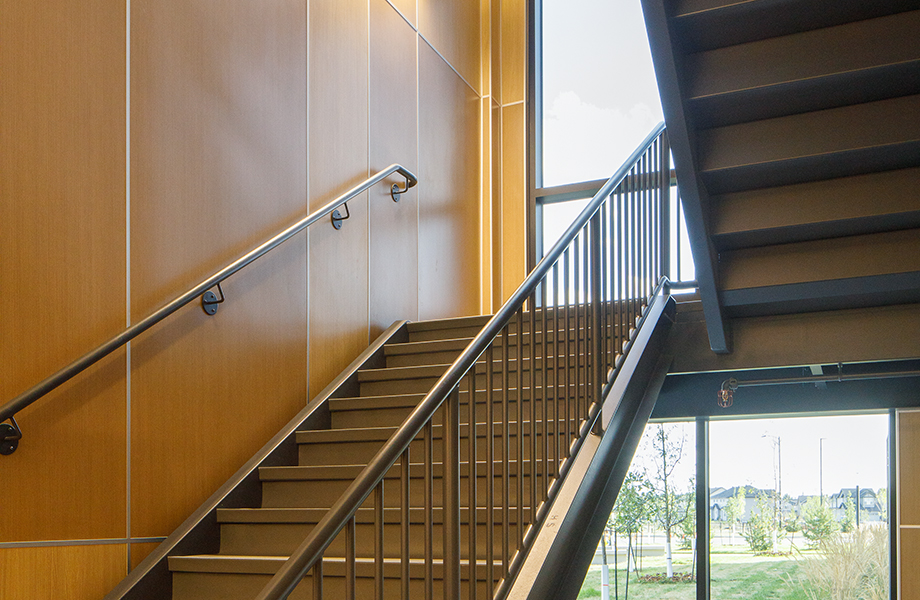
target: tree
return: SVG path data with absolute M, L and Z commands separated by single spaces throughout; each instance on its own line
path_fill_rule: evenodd
M 753 552 L 766 552 L 774 546 L 772 541 L 777 528 L 774 517 L 775 502 L 764 491 L 757 494 L 756 504 L 749 520 L 748 529 L 743 535 Z
M 728 501 L 724 508 L 725 520 L 729 522 L 730 526 L 730 544 L 734 546 L 735 527 L 737 523 L 744 515 L 746 507 L 746 486 L 741 486 L 736 488 L 735 494 Z
M 879 509 L 879 515 L 881 520 L 887 522 L 888 520 L 888 494 L 886 488 L 880 488 L 876 496 Z
M 633 537 L 648 520 L 652 494 L 650 486 L 645 477 L 636 471 L 630 471 L 624 480 L 608 523 L 609 528 L 620 534 L 628 535 L 628 542 L 626 562 L 627 566 L 626 596 L 628 599 L 630 560 L 635 565 L 633 545 Z
M 681 548 L 688 549 L 692 548 L 692 541 L 696 536 L 696 508 L 693 496 L 694 492 L 688 492 L 686 500 L 688 504 L 688 513 L 687 518 L 682 521 L 679 528 L 679 533 L 681 541 Z M 694 483 L 691 478 L 690 487 L 693 490 Z
M 844 515 L 840 523 L 840 528 L 842 532 L 849 533 L 853 531 L 855 527 L 855 517 L 856 513 L 855 508 L 855 504 L 852 497 L 848 491 L 845 501 Z
M 651 483 L 655 498 L 653 505 L 653 515 L 658 524 L 665 531 L 665 550 L 668 579 L 673 577 L 672 536 L 674 530 L 690 517 L 690 508 L 693 504 L 694 493 L 682 494 L 676 489 L 674 478 L 675 469 L 682 457 L 685 437 L 681 428 L 679 435 L 674 425 L 667 427 L 663 424 L 658 424 L 654 434 L 653 449 L 654 474 L 648 478 Z
M 829 539 L 838 531 L 839 525 L 835 519 L 832 511 L 817 495 L 807 499 L 802 511 L 802 531 L 804 536 L 808 541 L 810 547 L 816 548 Z

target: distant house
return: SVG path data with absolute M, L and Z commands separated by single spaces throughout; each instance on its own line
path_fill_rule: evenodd
M 714 521 L 726 521 L 725 508 L 731 498 L 737 493 L 739 486 L 735 486 L 730 488 L 714 488 L 710 490 L 710 519 Z M 747 522 L 755 509 L 758 495 L 763 494 L 770 496 L 774 495 L 774 490 L 763 490 L 750 486 L 743 486 L 745 497 L 745 509 L 740 519 L 743 522 Z
M 859 501 L 858 510 L 860 523 L 882 521 L 883 508 L 880 503 L 876 494 L 871 488 L 861 488 L 858 490 L 859 496 Z M 854 509 L 856 506 L 857 488 L 844 488 L 829 497 L 829 504 L 836 519 L 841 520 L 845 517 L 847 500 L 849 497 L 854 503 Z

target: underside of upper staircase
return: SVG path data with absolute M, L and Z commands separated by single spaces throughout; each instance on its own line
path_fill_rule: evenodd
M 642 0 L 704 307 L 712 350 L 730 352 L 732 318 L 920 303 L 920 2 L 904 0 Z

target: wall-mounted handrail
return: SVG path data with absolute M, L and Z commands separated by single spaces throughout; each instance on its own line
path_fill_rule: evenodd
M 393 164 L 365 180 L 312 213 L 287 228 L 223 268 L 209 276 L 187 291 L 130 327 L 6 403 L 0 409 L 0 423 L 15 416 L 18 412 L 97 362 L 234 274 L 313 224 L 331 214 L 340 206 L 394 174 L 398 173 L 406 179 L 405 188 L 400 189 L 394 184 L 391 191 L 394 201 L 398 199 L 398 195 L 417 185 L 418 179 L 411 171 L 398 164 Z
M 444 415 L 444 439 L 459 434 L 448 431 L 448 423 L 457 424 L 458 388 L 462 380 L 500 334 L 510 326 L 515 315 L 518 321 L 518 345 L 523 337 L 522 312 L 525 302 L 530 300 L 531 391 L 533 390 L 534 350 L 536 336 L 534 321 L 538 289 L 542 285 L 544 329 L 546 319 L 546 278 L 573 242 L 590 223 L 592 252 L 600 253 L 601 223 L 598 216 L 602 204 L 619 188 L 642 159 L 657 161 L 668 154 L 657 147 L 659 155 L 651 159 L 644 158 L 665 130 L 665 123 L 658 124 L 618 171 L 599 190 L 558 241 L 499 310 L 479 332 L 258 595 L 257 600 L 277 600 L 288 596 L 314 565 L 320 565 L 324 553 L 333 540 L 346 527 L 358 509 L 379 486 L 385 475 L 402 457 L 424 428 L 429 427 L 436 412 L 446 401 L 450 406 Z M 585 354 L 594 353 L 590 385 L 585 386 L 587 397 L 600 399 L 600 392 L 606 386 L 606 373 L 600 353 L 607 355 L 611 349 L 601 341 L 601 328 L 610 326 L 603 324 L 600 279 L 607 276 L 599 258 L 592 258 L 592 289 L 584 294 L 585 331 L 592 327 L 592 349 L 585 348 Z M 455 537 L 449 531 L 458 527 L 459 503 L 457 498 L 449 498 L 445 483 L 444 506 L 444 538 L 456 538 L 448 543 L 457 546 L 451 549 L 445 543 L 444 567 L 445 597 L 459 597 L 459 533 Z M 633 295 L 625 297 L 637 310 L 629 313 L 630 318 L 641 317 L 640 305 L 646 298 L 638 299 L 640 291 L 644 296 L 653 290 L 640 290 L 638 284 L 631 288 Z M 643 255 L 642 274 L 652 274 L 659 266 L 667 264 L 664 256 L 653 262 L 651 255 Z M 456 465 L 450 464 L 447 458 L 448 445 L 457 445 L 458 439 L 445 443 L 444 480 L 458 478 Z M 585 237 L 585 284 L 588 284 L 588 238 Z M 523 357 L 518 346 L 519 391 L 521 390 Z M 469 394 L 475 393 L 475 381 L 471 383 Z M 322 587 L 321 575 L 313 584 Z M 658 277 L 652 277 L 651 288 L 657 284 Z M 547 335 L 543 331 L 544 357 Z M 595 324 L 588 324 L 589 311 Z M 533 501 L 529 510 L 537 512 Z M 650 234 L 644 238 L 648 242 L 654 236 Z M 507 345 L 503 348 L 507 360 Z M 535 436 L 531 435 L 531 443 L 535 443 Z M 589 307 L 588 296 L 594 305 Z M 475 560 L 469 564 L 475 569 Z M 408 470 L 408 462 L 402 468 Z

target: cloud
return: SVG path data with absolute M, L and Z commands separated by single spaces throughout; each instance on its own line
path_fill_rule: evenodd
M 606 108 L 583 102 L 574 91 L 566 91 L 559 94 L 545 110 L 544 127 L 544 185 L 549 186 L 610 177 L 662 117 L 659 106 L 652 108 L 646 103 L 637 103 L 627 110 L 616 108 Z

